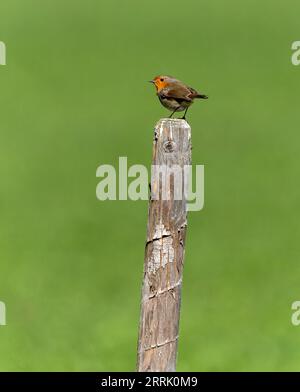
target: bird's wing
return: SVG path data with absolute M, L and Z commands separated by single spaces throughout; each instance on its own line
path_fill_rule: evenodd
M 198 91 L 190 87 L 188 87 L 189 91 L 190 91 L 190 95 L 194 98 L 199 96 L 199 95 Z
M 173 83 L 172 86 L 168 86 L 161 90 L 161 94 L 166 97 L 168 98 L 172 98 L 179 101 L 185 101 L 189 102 L 192 101 L 193 97 L 194 97 L 192 91 L 188 88 L 185 86 L 181 84 Z
M 190 90 L 191 94 L 190 96 L 193 98 L 198 98 L 207 99 L 208 97 L 207 95 L 200 93 L 196 90 L 190 87 L 187 88 Z

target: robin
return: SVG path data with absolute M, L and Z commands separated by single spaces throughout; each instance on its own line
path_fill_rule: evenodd
M 168 109 L 172 112 L 169 118 L 171 118 L 175 112 L 185 111 L 182 119 L 185 119 L 186 114 L 189 107 L 194 101 L 195 98 L 207 99 L 209 96 L 199 93 L 194 89 L 186 85 L 182 82 L 172 77 L 168 76 L 157 76 L 151 81 L 155 86 L 157 91 L 157 95 L 162 105 Z

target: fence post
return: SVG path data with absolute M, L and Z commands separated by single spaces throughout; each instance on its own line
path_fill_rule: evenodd
M 149 203 L 147 234 L 147 239 L 145 249 L 144 270 L 142 291 L 139 333 L 137 371 L 175 371 L 179 330 L 180 305 L 186 231 L 187 222 L 186 195 L 184 191 L 187 187 L 187 179 L 185 175 L 184 167 L 191 164 L 191 128 L 185 120 L 179 119 L 162 119 L 156 124 L 153 145 L 151 187 L 151 195 Z M 178 199 L 178 191 L 181 191 L 181 200 Z M 168 196 L 166 201 L 164 194 L 163 187 Z M 181 172 L 182 182 L 178 176 Z

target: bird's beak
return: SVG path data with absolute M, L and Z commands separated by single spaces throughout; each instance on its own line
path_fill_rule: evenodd
M 154 84 L 156 82 L 153 80 L 149 80 L 151 81 L 147 81 Z

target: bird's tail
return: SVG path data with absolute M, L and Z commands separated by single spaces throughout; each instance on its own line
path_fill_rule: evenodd
M 203 94 L 199 94 L 195 97 L 197 98 L 206 99 L 208 99 L 208 96 Z

